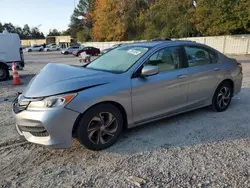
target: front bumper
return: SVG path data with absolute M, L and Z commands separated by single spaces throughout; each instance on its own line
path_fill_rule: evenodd
M 79 115 L 79 113 L 73 111 L 65 108 L 52 109 L 44 110 L 31 110 L 25 109 L 22 111 L 18 112 L 14 109 L 15 107 L 15 102 L 13 105 L 13 114 L 16 120 L 16 127 L 19 134 L 24 136 L 28 141 L 34 143 L 49 146 L 56 148 L 66 148 L 72 146 L 72 132 L 73 126 L 76 120 Z

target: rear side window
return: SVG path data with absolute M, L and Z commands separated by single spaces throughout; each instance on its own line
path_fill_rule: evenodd
M 208 64 L 212 64 L 217 63 L 217 55 L 213 52 L 209 50 L 199 47 L 187 46 L 189 47 L 185 47 L 185 49 L 187 57 L 189 67 L 200 66 Z

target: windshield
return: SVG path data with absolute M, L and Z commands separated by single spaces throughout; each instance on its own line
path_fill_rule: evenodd
M 134 63 L 148 51 L 148 48 L 144 47 L 125 46 L 127 47 L 123 47 L 117 48 L 102 56 L 95 60 L 86 67 L 89 68 L 97 70 L 100 70 L 118 73 L 122 73 L 127 71 Z

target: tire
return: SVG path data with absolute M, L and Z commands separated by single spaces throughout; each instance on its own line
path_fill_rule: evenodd
M 47 52 L 50 52 L 49 48 L 48 50 L 47 48 Z
M 32 52 L 31 48 L 30 50 L 29 48 L 28 52 Z
M 67 51 L 63 54 L 68 55 L 69 53 Z
M 212 109 L 216 112 L 222 112 L 226 110 L 230 105 L 232 99 L 233 91 L 232 85 L 228 82 L 222 82 L 218 87 L 216 90 L 212 100 L 212 106 L 211 104 Z
M 0 81 L 6 81 L 9 77 L 9 72 L 8 67 L 4 65 L 0 65 Z
M 39 52 L 43 51 L 43 49 L 39 49 Z
M 107 148 L 114 144 L 119 137 L 123 130 L 123 124 L 124 124 L 122 116 L 119 110 L 114 106 L 110 104 L 101 104 L 89 109 L 81 118 L 79 122 L 77 127 L 76 134 L 77 138 L 82 145 L 89 149 L 94 150 L 102 150 Z M 108 126 L 109 122 L 111 124 Z

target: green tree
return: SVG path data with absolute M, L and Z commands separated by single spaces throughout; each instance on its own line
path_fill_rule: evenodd
M 83 30 L 84 27 L 86 27 L 90 29 L 92 27 L 92 23 L 91 25 L 88 25 L 87 20 L 81 20 L 77 17 L 82 16 L 83 16 L 87 17 L 88 13 L 88 11 L 91 11 L 94 7 L 94 0 L 80 0 L 72 15 L 70 19 L 69 30 L 70 33 L 72 38 L 77 38 L 77 34 L 78 32 Z
M 2 23 L 0 21 L 0 33 L 2 33 L 4 29 Z
M 48 36 L 60 36 L 61 33 L 56 29 L 52 29 L 54 30 L 50 30 Z
M 193 17 L 190 18 L 190 20 L 195 26 L 200 33 L 205 36 L 210 35 L 214 35 L 237 34 L 242 34 L 250 32 L 250 4 L 249 0 L 200 0 L 197 4 L 197 9 L 192 10 Z
M 32 37 L 31 33 L 30 28 L 26 23 L 23 28 L 23 35 L 24 39 L 31 39 Z
M 8 32 L 13 33 L 15 33 L 15 26 L 11 23 L 5 23 L 3 26 L 3 28 L 6 28 Z
M 177 38 L 182 37 L 193 36 L 196 31 L 195 27 L 189 20 L 190 11 L 193 7 L 192 1 L 186 0 L 181 1 L 163 0 L 159 0 L 151 4 L 148 10 L 141 12 L 140 16 L 137 19 L 138 30 L 141 32 L 141 35 L 136 37 L 142 39 L 150 39 L 160 37 L 164 37 Z
M 68 28 L 66 31 L 61 31 L 60 34 L 61 36 L 65 36 L 70 35 L 70 32 Z
M 84 29 L 82 30 L 77 32 L 77 41 L 80 42 L 85 42 L 91 40 L 91 34 L 89 29 Z

